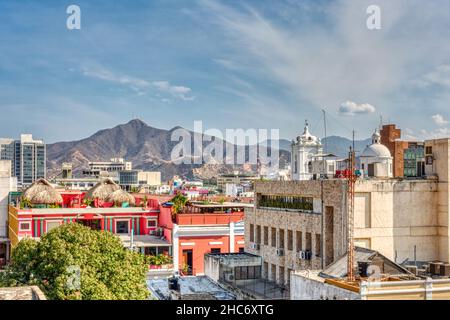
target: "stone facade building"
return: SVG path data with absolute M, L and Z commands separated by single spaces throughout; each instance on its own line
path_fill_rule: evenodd
M 334 179 L 336 180 L 322 180 L 275 182 L 265 181 L 255 183 L 255 193 L 256 201 L 254 209 L 246 211 L 245 218 L 245 235 L 246 251 L 262 256 L 263 260 L 262 274 L 267 279 L 283 284 L 288 282 L 290 271 L 302 269 L 319 269 L 333 261 L 338 257 L 345 253 L 346 233 L 345 221 L 346 191 L 346 180 Z
M 282 182 L 256 182 L 255 187 L 255 207 L 245 212 L 245 235 L 246 251 L 261 256 L 263 260 L 262 275 L 281 284 L 289 285 L 289 271 L 322 269 L 346 252 L 347 240 L 347 181 L 343 179 L 296 181 Z M 450 139 L 437 139 L 424 142 L 426 157 L 425 174 L 424 178 L 409 179 L 374 177 L 357 179 L 355 190 L 354 237 L 355 246 L 376 250 L 396 263 L 440 261 L 447 263 L 450 261 L 450 191 L 449 187 L 450 171 Z

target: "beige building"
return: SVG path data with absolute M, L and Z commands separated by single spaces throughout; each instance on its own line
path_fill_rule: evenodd
M 245 220 L 246 250 L 251 253 L 261 255 L 263 259 L 263 275 L 280 283 L 288 284 L 290 270 L 321 269 L 346 252 L 346 238 L 347 204 L 346 189 L 347 183 L 345 179 L 332 179 L 320 181 L 260 182 L 255 183 L 255 208 L 246 212 Z M 426 158 L 426 178 L 414 180 L 372 177 L 359 179 L 356 183 L 354 235 L 355 245 L 378 251 L 395 262 L 416 261 L 426 262 L 435 260 L 450 262 L 449 237 L 449 215 L 450 139 L 425 140 Z
M 219 175 L 217 178 L 217 185 L 218 189 L 225 191 L 226 187 L 227 184 L 231 184 L 238 185 L 250 183 L 259 179 L 260 178 L 256 175 L 244 173 L 235 173 L 231 174 L 227 174 Z
M 345 224 L 346 200 L 346 180 L 337 180 L 283 181 L 258 181 L 255 185 L 255 210 L 247 210 L 245 216 L 245 235 L 246 251 L 262 256 L 263 260 L 262 275 L 267 279 L 283 284 L 289 282 L 290 271 L 305 269 L 320 269 L 346 252 L 345 242 L 346 228 Z M 325 238 L 321 237 L 325 233 Z
M 161 172 L 156 172 L 140 171 L 142 172 L 138 172 L 138 180 L 140 185 L 157 186 L 161 185 Z

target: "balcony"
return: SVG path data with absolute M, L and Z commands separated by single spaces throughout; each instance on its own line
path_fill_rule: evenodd
M 226 225 L 232 222 L 238 222 L 244 220 L 244 212 L 224 213 L 226 212 L 219 212 L 215 213 L 195 214 L 187 213 L 177 214 L 175 219 L 176 224 L 181 225 Z

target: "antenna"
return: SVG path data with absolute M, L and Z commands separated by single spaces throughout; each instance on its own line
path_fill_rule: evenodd
M 347 197 L 348 211 L 347 216 L 348 220 L 347 229 L 348 227 L 347 242 L 347 277 L 350 282 L 355 281 L 354 268 L 354 212 L 355 190 L 356 175 L 355 174 L 355 161 L 354 140 L 355 132 L 353 129 L 353 147 L 350 148 L 349 157 L 349 173 L 347 178 L 348 184 Z
M 325 109 L 322 109 L 323 114 L 324 128 L 324 153 L 327 153 L 327 140 L 326 142 L 327 134 L 327 128 L 326 117 L 326 113 Z
M 326 117 L 326 113 L 325 109 L 322 109 L 323 114 L 324 128 L 324 147 L 323 152 L 325 156 L 327 153 L 327 144 L 326 140 L 327 134 Z M 324 157 L 322 157 L 323 163 L 323 174 L 325 177 L 326 171 L 326 158 Z

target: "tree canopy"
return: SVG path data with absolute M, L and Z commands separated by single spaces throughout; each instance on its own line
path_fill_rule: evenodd
M 52 230 L 41 237 L 40 241 L 29 239 L 24 239 L 12 250 L 11 263 L 0 278 L 0 286 L 38 285 L 44 292 L 49 299 L 117 300 L 127 300 L 148 299 L 150 295 L 146 285 L 147 264 L 143 255 L 129 250 L 124 247 L 119 238 L 106 231 L 96 231 L 77 223 L 69 223 Z
M 184 209 L 185 206 L 188 201 L 188 198 L 184 196 L 180 193 L 176 193 L 178 194 L 172 198 L 171 201 L 173 203 L 172 210 L 174 214 L 176 214 L 181 213 Z

